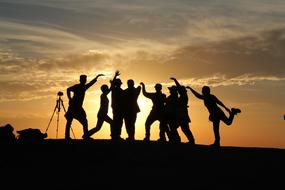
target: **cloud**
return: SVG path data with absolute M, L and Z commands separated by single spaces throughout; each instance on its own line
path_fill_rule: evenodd
M 185 70 L 185 74 L 196 76 L 211 75 L 219 73 L 229 76 L 237 76 L 245 74 L 249 74 L 275 76 L 285 76 L 285 55 L 281 52 L 285 52 L 285 38 L 284 40 L 285 29 L 275 30 L 261 33 L 251 36 L 233 39 L 212 43 L 210 43 L 198 46 L 189 46 L 179 49 L 172 55 L 173 59 L 167 64 L 172 65 L 176 64 L 179 69 L 180 66 L 182 71 Z
M 242 75 L 237 77 L 229 78 L 224 75 L 214 75 L 214 76 L 202 78 L 195 78 L 183 79 L 179 80 L 180 85 L 190 86 L 201 87 L 206 85 L 209 86 L 213 87 L 230 86 L 235 85 L 239 86 L 248 85 L 254 85 L 259 82 L 269 81 L 274 82 L 284 82 L 285 80 L 285 76 L 283 77 L 269 76 L 260 76 Z M 168 86 L 174 85 L 173 81 L 168 83 L 162 83 L 163 85 Z
M 54 94 L 55 90 L 71 84 L 76 81 L 80 73 L 92 74 L 100 72 L 107 73 L 110 77 L 117 68 L 122 72 L 122 77 L 130 78 L 150 84 L 157 82 L 162 82 L 166 83 L 171 76 L 196 84 L 225 85 L 244 85 L 251 84 L 255 81 L 266 80 L 270 81 L 283 80 L 285 69 L 285 37 L 283 3 L 279 1 L 262 2 L 258 1 L 241 1 L 237 3 L 222 1 L 217 2 L 209 1 L 135 1 L 90 1 L 82 3 L 81 1 L 48 1 L 19 1 L 14 0 L 7 2 L 0 2 L 0 81 L 3 87 L 0 95 L 5 99 L 12 99 L 12 94 L 19 99 L 27 99 L 35 97 L 41 97 L 49 93 Z M 31 88 L 31 83 L 38 88 Z

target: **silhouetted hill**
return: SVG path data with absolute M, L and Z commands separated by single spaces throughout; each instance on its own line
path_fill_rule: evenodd
M 141 141 L 114 143 L 108 140 L 99 140 L 89 141 L 75 140 L 71 142 L 66 142 L 63 140 L 52 140 L 48 139 L 40 143 L 17 143 L 10 145 L 1 145 L 0 169 L 1 171 L 1 187 L 10 186 L 5 189 L 22 188 L 29 189 L 33 188 L 38 189 L 155 189 L 164 189 L 168 188 L 177 189 L 265 189 L 284 189 L 285 155 L 285 150 L 281 149 L 266 148 L 228 147 L 214 148 L 204 145 L 191 146 L 187 144 L 160 144 L 156 142 L 152 142 L 146 143 Z

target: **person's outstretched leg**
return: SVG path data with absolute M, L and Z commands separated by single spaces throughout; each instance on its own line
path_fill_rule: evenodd
M 221 119 L 226 125 L 230 126 L 232 123 L 234 119 L 234 116 L 239 113 L 241 113 L 241 110 L 237 108 L 232 108 L 229 116 L 230 117 L 226 117 L 224 113 L 221 117 Z
M 92 129 L 88 131 L 88 135 L 89 137 L 96 133 L 97 132 L 101 129 L 104 121 L 104 119 L 100 117 L 98 117 L 97 123 L 95 128 Z

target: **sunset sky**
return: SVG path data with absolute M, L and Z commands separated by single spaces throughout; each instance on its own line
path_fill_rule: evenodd
M 167 87 L 173 84 L 169 77 L 176 77 L 182 84 L 190 86 L 200 92 L 203 85 L 209 85 L 214 93 L 227 107 L 238 107 L 243 111 L 235 119 L 230 128 L 222 123 L 220 129 L 222 146 L 274 147 L 285 148 L 285 74 L 285 0 L 221 0 L 217 1 L 205 0 L 60 0 L 0 0 L 0 125 L 11 124 L 17 130 L 29 128 L 38 128 L 44 133 L 55 107 L 58 91 L 62 91 L 64 104 L 67 109 L 66 88 L 77 83 L 81 74 L 86 74 L 89 81 L 100 73 L 105 73 L 105 77 L 99 78 L 98 82 L 86 92 L 84 105 L 89 123 L 89 128 L 95 127 L 99 107 L 100 85 L 109 83 L 116 70 L 120 71 L 124 89 L 128 79 L 134 79 L 136 86 L 141 82 L 146 83 L 148 92 L 154 92 L 154 83 L 162 83 L 164 94 L 169 95 Z M 208 113 L 202 102 L 189 91 L 189 115 L 192 121 L 190 125 L 197 144 L 211 144 L 214 140 L 212 124 L 208 119 Z M 144 138 L 144 123 L 151 107 L 151 101 L 140 94 L 139 101 L 141 111 L 138 115 L 136 126 L 136 139 L 140 140 Z M 110 127 L 105 123 L 100 132 L 92 136 L 95 139 L 110 139 Z M 65 123 L 64 112 L 61 112 L 58 136 L 64 138 Z M 75 120 L 72 127 L 77 139 L 82 137 L 82 126 Z M 49 138 L 56 138 L 56 115 L 48 131 Z M 158 137 L 158 122 L 151 127 L 151 139 L 155 141 Z M 126 137 L 124 125 L 122 137 Z M 181 132 L 181 136 L 185 142 L 185 137 Z M 112 117 L 111 108 L 108 115 Z

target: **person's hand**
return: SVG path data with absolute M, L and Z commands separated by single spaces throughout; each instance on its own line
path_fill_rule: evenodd
M 172 80 L 176 80 L 177 79 L 173 77 L 169 78 Z
M 144 86 L 144 83 L 142 82 L 140 82 L 140 85 Z
M 106 76 L 103 74 L 98 74 L 96 77 L 97 80 L 100 76 Z
M 119 70 L 118 70 L 115 72 L 115 76 L 119 76 L 120 74 Z

